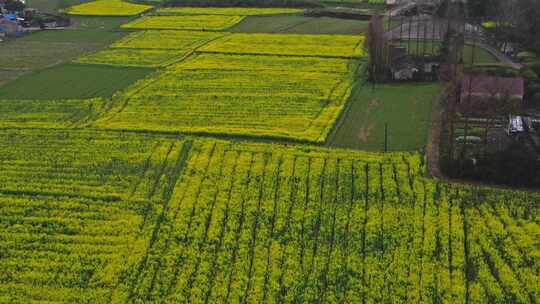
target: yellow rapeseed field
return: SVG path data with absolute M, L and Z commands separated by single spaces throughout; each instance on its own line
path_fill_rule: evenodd
M 200 49 L 204 52 L 226 53 L 249 54 L 292 55 L 307 56 L 330 57 L 363 57 L 365 54 L 363 47 L 364 36 L 334 35 L 305 35 L 283 34 L 253 34 L 235 33 L 225 37 L 215 40 Z
M 158 30 L 151 30 L 147 31 L 142 31 L 131 33 L 113 44 L 112 47 L 117 48 L 133 48 L 156 49 L 180 49 L 184 50 L 199 46 L 213 39 L 216 39 L 226 34 L 224 33 L 210 32 L 190 31 Z
M 188 16 L 147 16 L 133 21 L 122 26 L 122 28 L 131 29 L 165 29 L 188 30 L 212 30 L 217 31 L 226 29 L 240 22 L 245 17 L 241 16 L 230 16 L 208 15 L 192 15 Z
M 109 49 L 99 52 L 78 58 L 75 62 L 86 64 L 96 64 L 116 66 L 148 67 L 158 67 L 165 66 L 180 60 L 190 53 L 187 51 L 163 50 L 159 49 Z
M 323 143 L 344 106 L 349 95 L 358 62 L 345 59 L 337 59 L 206 54 L 202 53 L 178 64 L 172 65 L 163 73 L 155 78 L 142 81 L 128 90 L 125 97 L 118 97 L 118 110 L 111 110 L 109 114 L 96 123 L 100 127 L 110 128 L 195 133 L 228 134 L 283 138 Z
M 127 2 L 120 0 L 99 0 L 91 2 L 85 3 L 73 6 L 67 9 L 67 13 L 73 15 L 84 15 L 107 16 L 131 16 L 140 14 L 153 8 L 152 6 L 146 5 L 135 4 Z

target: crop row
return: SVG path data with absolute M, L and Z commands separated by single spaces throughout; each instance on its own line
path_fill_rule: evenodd
M 9 192 L 48 193 L 61 195 L 82 196 L 119 200 L 127 197 L 130 188 L 140 176 L 140 172 L 152 163 L 164 158 L 173 143 L 165 141 L 156 141 L 144 136 L 103 132 L 81 132 L 65 131 L 61 132 L 10 130 L 0 133 L 0 142 L 3 147 L 0 151 L 2 160 L 0 167 L 3 173 L 0 177 L 0 191 Z M 141 192 L 137 196 L 144 196 Z
M 540 266 L 540 212 L 537 195 L 517 192 L 506 195 L 498 191 L 450 186 L 423 178 L 423 161 L 419 155 L 394 153 L 382 154 L 279 145 L 141 135 L 126 133 L 85 131 L 4 130 L 0 133 L 2 174 L 0 192 L 0 302 L 56 301 L 72 302 L 247 303 L 304 303 L 320 301 L 335 303 L 539 303 L 538 283 Z
M 181 178 L 175 189 L 165 224 L 158 233 L 158 241 L 149 249 L 151 258 L 142 265 L 144 269 L 136 281 L 130 299 L 163 302 L 215 303 L 220 302 L 296 302 L 305 303 L 314 301 L 367 303 L 398 302 L 428 303 L 435 302 L 452 303 L 472 301 L 486 303 L 491 299 L 503 302 L 534 303 L 538 301 L 538 261 L 535 255 L 540 245 L 517 225 L 519 221 L 525 221 L 531 231 L 539 227 L 527 215 L 509 215 L 526 202 L 518 200 L 509 204 L 497 201 L 501 196 L 485 197 L 474 204 L 471 198 L 473 191 L 432 183 L 417 175 L 414 158 L 388 159 L 382 162 L 365 162 L 352 154 L 345 158 L 334 157 L 330 154 L 321 157 L 307 153 L 288 153 L 277 148 L 259 150 L 227 143 L 207 141 L 198 143 L 186 171 L 188 175 Z M 492 233 L 490 225 L 475 225 L 470 214 L 478 208 L 499 209 L 509 226 Z M 507 245 L 498 247 L 494 237 L 501 232 L 508 236 Z M 475 215 L 474 220 L 492 221 L 493 213 Z M 497 297 L 490 296 L 497 284 L 502 286 Z M 515 242 L 519 238 L 528 238 L 527 245 Z
M 0 204 L 0 302 L 89 302 L 98 303 L 113 302 L 127 294 L 129 286 L 123 279 L 124 274 L 131 271 L 140 260 L 144 258 L 152 233 L 158 223 L 159 215 L 169 202 L 170 194 L 189 152 L 190 144 L 173 138 L 106 132 L 76 131 L 3 130 L 0 134 L 1 149 Z

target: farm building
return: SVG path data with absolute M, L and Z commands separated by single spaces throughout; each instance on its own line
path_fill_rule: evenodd
M 509 101 L 515 101 L 520 103 L 523 101 L 524 91 L 524 79 L 520 77 L 507 77 L 485 76 L 469 76 L 464 77 L 461 84 L 461 103 L 467 103 L 490 100 L 497 99 L 506 99 Z
M 441 60 L 438 56 L 434 56 L 425 54 L 427 55 L 411 55 L 393 56 L 390 68 L 392 75 L 392 79 L 396 81 L 406 81 L 415 80 L 430 81 L 437 80 Z M 402 53 L 400 52 L 396 52 L 395 55 Z

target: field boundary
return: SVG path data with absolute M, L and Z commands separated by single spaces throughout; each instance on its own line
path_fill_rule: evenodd
M 264 56 L 287 57 L 295 57 L 318 58 L 323 58 L 346 59 L 355 59 L 361 61 L 366 57 L 360 55 L 352 56 L 342 56 L 322 55 L 318 55 L 286 54 L 264 53 L 251 53 L 239 52 L 207 51 L 197 50 L 196 53 L 217 54 L 229 54 L 234 55 L 257 56 Z
M 324 142 L 324 146 L 331 147 L 333 141 L 336 134 L 342 126 L 352 106 L 353 100 L 353 94 L 358 86 L 364 87 L 367 82 L 365 79 L 361 79 L 353 82 L 353 83 L 350 89 L 351 90 L 350 94 L 345 103 L 345 105 L 342 109 L 334 123 L 325 141 Z M 353 77 L 357 77 L 364 65 L 360 63 L 353 74 Z

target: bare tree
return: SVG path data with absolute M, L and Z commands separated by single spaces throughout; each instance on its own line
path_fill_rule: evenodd
M 384 26 L 382 18 L 380 15 L 373 15 L 368 26 L 368 31 L 365 43 L 366 49 L 369 49 L 370 65 L 370 77 L 373 82 L 377 82 L 378 80 L 382 80 L 385 76 L 386 70 L 388 63 L 388 56 L 386 56 L 387 50 L 387 43 L 384 34 Z

